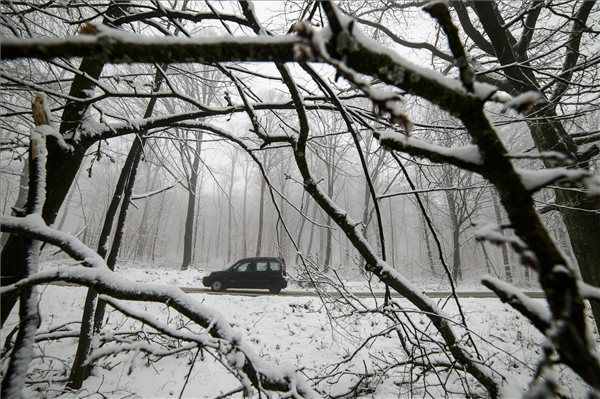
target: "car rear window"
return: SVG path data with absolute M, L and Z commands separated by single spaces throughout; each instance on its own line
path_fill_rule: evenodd
M 281 265 L 279 262 L 275 261 L 271 261 L 270 263 L 269 261 L 269 267 L 271 271 L 280 271 L 281 269 Z

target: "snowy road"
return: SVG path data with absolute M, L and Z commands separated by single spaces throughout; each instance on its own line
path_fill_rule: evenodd
M 225 291 L 217 292 L 213 291 L 209 288 L 191 287 L 186 287 L 178 287 L 183 291 L 187 293 L 195 293 L 215 295 L 220 295 L 243 296 L 252 297 L 272 295 L 273 296 L 300 297 L 317 297 L 320 295 L 314 291 L 285 289 L 279 294 L 271 294 L 265 290 L 241 289 L 229 289 Z M 494 293 L 487 291 L 459 291 L 457 293 L 460 298 L 494 298 L 498 297 Z M 359 298 L 369 298 L 374 295 L 379 298 L 384 298 L 384 292 L 375 292 L 359 291 L 352 294 Z M 425 291 L 426 295 L 431 298 L 444 298 L 448 297 L 452 294 L 447 291 Z M 532 298 L 545 298 L 544 293 L 540 291 L 526 291 L 523 293 Z M 52 283 L 53 285 L 64 286 L 75 286 L 69 283 L 56 281 Z M 392 297 L 397 298 L 402 297 L 392 291 Z
M 317 293 L 313 291 L 293 290 L 284 290 L 279 294 L 271 294 L 267 291 L 263 290 L 235 290 L 231 289 L 220 292 L 216 292 L 212 291 L 208 288 L 180 287 L 185 293 L 202 293 L 216 295 L 223 295 L 246 296 L 254 297 L 258 296 L 271 295 L 295 297 L 318 297 Z M 463 292 L 457 292 L 458 296 L 462 298 L 494 298 L 498 297 L 493 292 L 479 291 L 467 291 Z M 354 292 L 353 295 L 360 298 L 369 298 L 374 296 L 384 298 L 384 292 Z M 429 298 L 445 298 L 450 296 L 451 292 L 424 292 Z M 532 298 L 544 298 L 544 293 L 540 291 L 531 291 L 524 293 Z M 393 298 L 401 297 L 396 293 L 392 293 Z

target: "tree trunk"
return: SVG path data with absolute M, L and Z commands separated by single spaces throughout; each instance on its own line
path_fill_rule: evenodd
M 67 218 L 70 204 L 75 191 L 75 188 L 73 184 L 72 184 L 70 188 L 65 202 L 64 203 L 62 215 L 58 224 L 57 227 L 58 230 L 62 230 L 65 222 Z M 74 178 L 74 181 L 78 180 L 77 179 L 77 174 Z M 87 222 L 85 225 L 84 223 L 84 228 L 86 228 Z
M 249 180 L 249 176 L 246 172 L 244 185 L 243 204 L 243 213 L 242 218 L 243 216 L 242 227 L 242 247 L 243 257 L 248 257 L 247 232 L 247 195 Z
M 1 396 L 10 399 L 24 397 L 23 390 L 28 369 L 33 356 L 33 348 L 35 341 L 35 335 L 40 323 L 40 318 L 38 309 L 39 295 L 37 285 L 23 290 L 19 293 L 19 326 L 15 342 L 6 371 L 1 384 Z M 46 137 L 42 134 L 32 131 L 30 140 L 28 165 L 29 171 L 29 178 L 27 194 L 27 205 L 25 209 L 25 215 L 41 214 L 45 195 L 45 171 Z M 26 268 L 24 272 L 25 276 L 38 272 L 41 241 L 26 237 L 24 246 L 28 253 L 24 261 Z M 34 118 L 36 126 L 48 125 L 47 117 L 36 118 L 36 112 L 44 113 L 45 103 L 45 97 L 38 93 L 34 102 Z
M 198 240 L 200 217 L 201 190 L 201 187 L 197 191 L 197 195 L 195 207 L 194 228 L 192 254 L 192 262 L 196 262 L 198 258 Z M 198 185 L 202 186 L 202 180 L 203 178 L 201 173 L 199 177 L 200 184 Z
M 584 282 L 597 287 L 600 283 L 600 233 L 598 227 L 600 223 L 600 197 L 588 198 L 586 193 L 558 188 L 555 190 L 556 203 L 565 225 Z M 567 132 L 556 111 L 557 104 L 555 94 L 563 95 L 571 77 L 567 76 L 563 82 L 558 82 L 562 87 L 561 93 L 554 92 L 547 102 L 539 103 L 533 106 L 526 120 L 535 145 L 539 152 L 552 151 L 559 151 L 569 156 L 579 168 L 589 169 L 589 159 L 579 152 L 578 146 Z M 512 95 L 520 94 L 530 90 L 538 91 L 539 84 L 532 70 L 520 66 L 520 60 L 515 58 L 514 50 L 506 36 L 502 21 L 499 20 L 495 4 L 482 1 L 473 3 L 473 9 L 477 14 L 501 65 L 506 67 L 504 71 L 513 90 Z M 572 39 L 568 46 L 577 50 L 594 2 L 582 2 L 574 20 Z M 600 330 L 600 302 L 592 301 L 592 308 L 596 323 L 596 327 Z M 572 66 L 576 65 L 579 54 L 576 50 L 570 60 L 565 60 L 564 66 L 572 73 Z M 555 162 L 544 157 L 543 161 L 546 167 L 553 167 Z
M 141 149 L 140 154 L 132 166 L 123 194 L 123 200 L 121 206 L 113 240 L 110 252 L 107 259 L 107 265 L 110 270 L 114 270 L 121 247 L 124 234 L 125 225 L 131 197 L 135 183 L 139 162 L 141 158 Z M 94 317 L 94 331 L 95 333 L 99 332 L 102 326 L 106 306 L 105 302 L 100 300 L 98 303 Z
M 233 201 L 232 197 L 235 174 L 235 163 L 237 159 L 237 152 L 233 153 L 231 161 L 230 180 L 228 190 L 228 220 L 227 243 L 227 260 L 228 264 L 231 260 L 232 254 L 232 239 L 233 233 L 232 228 L 233 206 Z
M 197 184 L 199 172 L 200 158 L 203 134 L 201 131 L 196 142 L 196 150 L 194 154 L 190 180 L 189 183 L 188 197 L 186 219 L 184 231 L 184 241 L 183 258 L 181 266 L 181 270 L 187 270 L 189 267 L 191 262 L 193 246 L 194 215 L 196 198 Z
M 80 389 L 84 380 L 88 377 L 91 370 L 90 366 L 84 366 L 86 360 L 88 356 L 93 335 L 94 315 L 95 309 L 97 312 L 97 292 L 93 289 L 89 289 L 86 296 L 81 323 L 81 328 L 78 345 L 75 357 L 66 387 L 73 389 Z M 143 144 L 142 139 L 136 138 L 129 152 L 116 185 L 113 197 L 109 205 L 99 240 L 97 252 L 101 257 L 106 258 L 108 251 L 108 242 L 118 208 L 131 175 L 131 171 L 137 164 L 141 156 Z M 117 232 L 119 229 L 119 225 L 117 225 Z
M 397 266 L 395 258 L 395 238 L 394 229 L 395 225 L 393 216 L 392 207 L 392 203 L 391 199 L 392 198 L 388 199 L 388 204 L 390 223 L 390 235 L 391 241 L 390 245 L 391 255 L 391 263 L 394 268 L 398 267 Z
M 456 210 L 456 205 L 453 191 L 447 190 L 449 191 L 445 191 L 449 213 L 450 222 L 452 231 L 453 259 L 452 276 L 455 282 L 462 280 L 461 260 L 460 251 L 460 225 L 458 221 L 458 216 Z
M 279 216 L 281 220 L 278 219 L 277 224 L 277 240 L 278 238 L 277 246 L 278 246 L 277 250 L 278 255 L 284 260 L 288 258 L 289 242 L 289 238 L 286 233 L 283 224 L 286 219 L 286 204 L 284 201 L 284 199 L 287 194 L 287 180 L 282 172 L 280 176 L 281 177 L 280 184 L 280 190 L 281 196 L 279 200 Z M 289 160 L 284 170 L 290 170 L 290 165 Z
M 600 286 L 600 235 L 598 227 L 600 223 L 600 197 L 591 198 L 582 192 L 558 188 L 554 190 L 555 196 L 555 202 L 561 215 L 569 237 L 574 254 L 584 282 L 594 286 Z M 560 123 L 554 110 L 548 110 L 545 105 L 535 105 L 531 113 L 542 120 L 542 122 L 528 120 L 528 124 L 532 134 L 533 141 L 540 152 L 557 150 L 567 154 L 578 161 L 580 168 L 589 169 L 588 161 L 579 154 L 576 145 Z M 600 302 L 592 300 L 591 305 L 597 328 L 600 329 Z M 554 166 L 551 161 L 544 159 L 545 166 L 550 167 Z
M 325 240 L 325 252 L 323 260 L 323 271 L 328 272 L 330 267 L 332 247 L 332 219 L 326 214 L 326 224 L 327 226 Z M 333 165 L 327 164 L 328 175 L 327 190 L 327 194 L 329 198 L 333 198 L 334 184 L 334 174 Z
M 46 198 L 42 216 L 47 225 L 53 224 L 59 210 L 78 171 L 86 151 L 93 142 L 92 140 L 72 140 L 90 103 L 83 101 L 67 101 L 61 119 L 59 131 L 73 147 L 73 151 L 66 151 L 53 139 L 47 141 L 46 182 Z M 11 235 L 7 240 L 3 248 L 0 261 L 2 265 L 0 282 L 1 286 L 11 285 L 25 276 L 27 267 L 26 263 L 27 239 L 21 236 Z M 84 58 L 81 62 L 79 69 L 82 73 L 74 76 L 69 92 L 69 97 L 87 98 L 94 88 L 95 82 L 100 76 L 105 63 L 97 59 Z M 1 327 L 10 313 L 17 299 L 16 295 L 2 299 L 0 311 Z M 119 3 L 123 0 L 117 0 L 110 6 L 102 23 L 110 25 L 110 19 L 124 14 Z M 66 136 L 70 133 L 71 137 Z
M 159 209 L 157 216 L 155 232 L 154 232 L 151 252 L 151 258 L 154 263 L 155 260 L 156 246 L 159 234 L 161 218 L 164 206 L 164 200 L 165 192 L 161 192 L 161 197 Z
M 26 206 L 28 189 L 29 171 L 29 166 L 28 161 L 29 160 L 25 159 L 19 181 L 19 188 L 18 195 L 12 210 L 11 211 L 11 216 L 16 216 L 15 208 L 18 209 L 22 209 Z M 4 247 L 10 235 L 9 233 L 0 233 L 0 246 Z
M 502 255 L 503 262 L 505 273 L 505 275 L 507 282 L 512 283 L 513 281 L 512 273 L 508 255 L 508 251 L 507 244 L 503 242 L 500 244 Z M 492 200 L 493 205 L 497 223 L 498 225 L 502 225 L 502 221 L 501 210 L 496 196 L 496 192 L 492 189 L 490 189 L 490 193 Z
M 306 221 L 306 217 L 304 217 L 308 211 L 308 208 L 310 204 L 309 198 L 305 198 L 305 193 L 304 190 L 302 194 L 301 207 L 301 211 L 302 215 L 300 215 L 300 224 L 296 240 L 296 241 L 301 253 L 303 246 L 301 241 L 302 239 L 302 235 Z M 295 258 L 296 265 L 299 261 L 300 254 L 298 253 Z M 305 255 L 307 254 L 302 254 Z
M 424 216 L 421 212 L 420 217 L 420 219 L 422 223 L 423 241 L 424 240 L 426 248 L 427 258 L 432 273 L 435 273 L 435 269 L 434 264 L 432 253 L 431 246 L 429 239 L 429 230 Z
M 144 198 L 142 208 L 143 206 L 140 224 L 137 234 L 134 259 L 141 260 L 145 258 L 145 250 L 149 235 L 148 218 L 149 198 Z M 155 184 L 159 173 L 152 173 L 152 163 L 147 163 L 148 167 L 146 173 L 145 185 L 144 192 L 150 192 L 155 186 Z M 150 176 L 152 176 L 151 181 Z
M 141 158 L 144 146 L 147 139 L 141 135 L 135 137 L 118 180 L 113 197 L 109 206 L 99 241 L 97 253 L 105 259 L 108 251 L 107 245 L 119 204 L 122 202 L 114 238 L 110 253 L 107 260 L 107 265 L 113 271 L 120 245 L 127 211 L 132 191 L 138 164 Z M 76 355 L 66 387 L 73 389 L 80 389 L 84 381 L 90 374 L 92 365 L 84 366 L 89 353 L 93 333 L 92 324 L 95 328 L 98 324 L 95 320 L 99 316 L 103 317 L 105 304 L 101 302 L 96 305 L 97 292 L 89 288 L 85 301 L 81 324 L 81 331 Z M 151 116 L 157 100 L 153 97 L 149 102 L 144 115 L 145 118 Z M 162 75 L 157 72 L 155 76 L 155 82 L 154 91 L 158 90 L 162 81 Z M 163 71 L 168 66 L 163 65 Z M 95 308 L 96 314 L 92 317 Z M 123 201 L 120 200 L 123 195 Z
M 221 201 L 219 201 L 218 225 L 217 236 L 216 234 L 215 241 L 215 254 L 217 258 L 217 259 L 221 260 L 221 247 L 220 245 L 221 241 L 222 219 L 222 214 Z M 220 193 L 218 196 L 219 200 L 220 198 Z
M 266 185 L 265 179 L 261 177 L 260 195 L 259 208 L 259 214 L 258 227 L 257 242 L 255 256 L 261 256 L 261 248 L 263 237 L 262 239 L 263 234 L 264 212 L 264 200 Z M 266 151 L 263 155 L 263 166 L 266 162 Z

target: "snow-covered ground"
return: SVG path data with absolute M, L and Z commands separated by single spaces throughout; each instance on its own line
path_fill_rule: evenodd
M 345 393 L 358 379 L 352 372 L 356 370 L 374 372 L 387 364 L 398 363 L 405 359 L 396 334 L 385 334 L 371 341 L 350 361 L 343 363 L 367 338 L 388 328 L 390 323 L 378 314 L 347 315 L 349 308 L 330 303 L 326 305 L 318 298 L 295 298 L 269 295 L 254 297 L 225 295 L 193 294 L 194 299 L 224 315 L 261 357 L 279 364 L 287 363 L 301 370 L 325 396 Z M 196 350 L 149 361 L 143 353 L 128 352 L 102 358 L 81 391 L 60 395 L 61 398 L 92 397 L 214 397 L 237 388 L 241 385 L 224 367 L 207 352 L 198 353 L 195 363 Z M 510 308 L 496 299 L 462 299 L 461 303 L 470 329 L 483 359 L 495 371 L 506 378 L 503 388 L 503 397 L 519 397 L 523 391 L 540 355 L 539 345 L 544 337 Z M 39 382 L 30 386 L 30 397 L 59 397 L 74 356 L 77 341 L 71 337 L 57 341 L 43 341 L 36 345 L 37 356 L 30 371 L 30 380 Z M 77 287 L 41 286 L 42 331 L 79 320 L 86 289 Z M 423 379 L 416 379 L 411 386 L 409 375 L 419 371 L 408 366 L 400 366 L 390 369 L 361 388 L 361 397 L 409 397 L 411 392 L 422 397 Z M 172 284 L 180 286 L 198 286 L 203 273 L 196 270 L 182 272 L 157 268 L 131 268 L 122 275 L 129 280 Z M 105 338 L 112 343 L 131 338 L 125 333 L 136 331 L 138 337 L 158 347 L 169 343 L 154 336 L 151 329 L 129 320 L 109 307 L 109 324 L 105 331 L 112 331 Z M 161 304 L 129 303 L 131 307 L 146 311 L 175 327 L 195 329 L 178 315 Z M 585 394 L 585 386 L 569 373 L 559 375 L 559 384 L 567 396 L 582 398 Z M 444 384 L 448 393 L 457 392 L 456 397 L 464 397 L 464 388 L 454 372 Z M 445 394 L 435 377 L 425 379 L 435 398 Z M 423 316 L 412 314 L 412 321 L 423 330 L 429 323 Z M 443 309 L 456 321 L 457 306 L 449 301 Z M 414 308 L 404 299 L 396 302 L 404 311 L 411 312 Z M 16 317 L 13 313 L 3 332 L 3 336 L 13 328 Z M 52 268 L 55 263 L 46 263 L 43 268 Z M 368 300 L 363 303 L 371 307 L 376 304 Z M 472 384 L 476 394 L 484 394 Z M 77 324 L 70 324 L 69 328 L 77 330 Z M 241 392 L 232 396 L 241 398 Z

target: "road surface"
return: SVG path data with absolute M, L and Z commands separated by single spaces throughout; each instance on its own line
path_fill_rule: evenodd
M 252 290 L 230 289 L 218 292 L 213 291 L 209 288 L 193 287 L 178 287 L 184 292 L 191 294 L 229 295 L 240 296 L 251 296 L 249 297 L 268 295 L 273 295 L 295 297 L 317 297 L 320 295 L 313 291 L 285 289 L 278 294 L 272 294 L 265 290 Z M 457 291 L 458 298 L 498 298 L 493 292 L 487 291 Z M 352 292 L 357 298 L 370 298 L 374 295 L 378 298 L 383 298 L 385 292 L 380 291 L 376 292 Z M 447 298 L 452 294 L 448 291 L 425 291 L 426 295 L 431 298 Z M 524 294 L 531 298 L 545 298 L 543 291 L 525 291 Z M 70 286 L 77 286 L 77 284 L 73 284 L 62 281 L 53 281 L 51 285 Z M 392 292 L 392 298 L 401 298 L 402 296 L 397 293 Z
M 279 294 L 270 294 L 267 290 L 239 289 L 229 289 L 225 291 L 217 292 L 213 291 L 209 288 L 193 287 L 178 287 L 183 291 L 187 293 L 197 293 L 215 295 L 222 295 L 245 296 L 252 297 L 270 295 L 293 297 L 319 297 L 315 291 L 302 290 L 285 289 Z M 495 294 L 489 291 L 460 291 L 456 294 L 461 298 L 498 298 Z M 379 292 L 355 292 L 352 294 L 359 298 L 370 298 L 374 295 L 379 298 L 384 298 L 384 291 Z M 425 294 L 431 298 L 444 298 L 448 297 L 452 294 L 446 291 L 426 291 Z M 526 291 L 525 294 L 532 298 L 545 298 L 544 292 L 539 291 Z M 52 283 L 53 285 L 68 286 L 74 286 L 74 284 L 58 281 Z M 399 294 L 392 292 L 392 298 L 402 298 Z
M 225 291 L 217 292 L 212 291 L 208 288 L 184 287 L 180 287 L 185 293 L 199 293 L 215 295 L 231 295 L 256 297 L 254 296 L 273 295 L 295 297 L 318 297 L 317 293 L 313 291 L 297 290 L 285 289 L 279 294 L 271 294 L 266 290 L 255 290 L 229 289 Z M 492 291 L 463 291 L 457 293 L 460 298 L 498 298 Z M 352 294 L 359 298 L 370 298 L 374 295 L 379 298 L 384 298 L 384 291 L 379 292 L 355 292 Z M 450 296 L 452 292 L 432 292 L 424 292 L 429 298 L 445 298 Z M 531 298 L 545 298 L 544 293 L 540 291 L 523 292 Z M 392 298 L 401 298 L 399 294 L 392 292 Z

